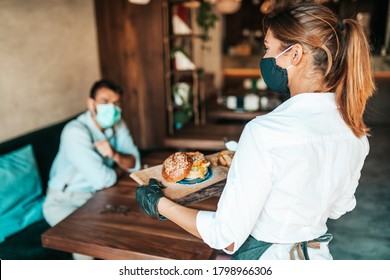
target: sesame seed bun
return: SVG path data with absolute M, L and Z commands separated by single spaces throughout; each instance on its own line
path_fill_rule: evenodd
M 174 183 L 182 180 L 187 176 L 191 169 L 192 165 L 192 158 L 189 156 L 184 152 L 176 152 L 168 157 L 163 163 L 162 171 L 162 175 L 164 179 L 168 182 L 172 182 Z

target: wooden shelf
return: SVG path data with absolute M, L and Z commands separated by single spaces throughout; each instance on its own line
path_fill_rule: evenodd
M 199 40 L 202 36 L 201 34 L 173 34 L 166 38 L 169 38 L 171 40 L 179 38 L 190 38 L 188 39 L 199 38 Z
M 176 74 L 183 75 L 193 75 L 195 73 L 199 75 L 199 74 L 203 72 L 203 69 L 201 68 L 195 68 L 197 69 L 189 70 L 179 70 L 173 69 L 167 72 L 168 75 L 172 75 Z
M 168 137 L 164 139 L 164 146 L 167 148 L 173 148 L 179 150 L 203 150 L 216 151 L 220 150 L 225 149 L 224 138 L 231 140 L 238 141 L 244 127 L 244 125 L 240 124 L 226 124 L 222 125 L 218 124 L 208 124 L 197 126 L 192 123 L 187 123 L 184 127 L 176 131 L 175 134 Z
M 181 4 L 185 5 L 192 2 L 196 2 L 200 5 L 202 1 L 180 0 L 164 0 L 162 3 L 163 10 L 164 52 L 165 61 L 164 65 L 165 71 L 165 86 L 166 110 L 168 117 L 168 132 L 170 136 L 176 133 L 177 127 L 180 127 L 188 122 L 193 122 L 196 126 L 205 124 L 205 110 L 204 103 L 205 95 L 204 76 L 203 69 L 195 64 L 195 69 L 187 70 L 181 70 L 175 69 L 175 65 L 172 60 L 172 51 L 181 47 L 188 49 L 188 54 L 185 54 L 190 61 L 194 62 L 192 49 L 193 47 L 194 40 L 201 38 L 201 34 L 192 32 L 189 34 L 174 34 L 172 19 L 174 15 L 178 15 L 177 7 L 174 5 Z M 179 82 L 186 82 L 191 86 L 192 94 L 191 104 L 194 117 L 187 121 L 180 121 L 176 119 L 175 109 L 179 109 L 173 104 L 173 86 Z M 188 20 L 187 24 L 192 31 L 194 22 L 190 19 L 196 18 L 195 9 L 189 9 Z M 182 40 L 177 40 L 179 44 L 176 45 L 175 39 L 184 39 Z
M 247 121 L 251 120 L 256 117 L 267 113 L 269 112 L 263 111 L 256 111 L 252 112 L 240 111 L 235 111 L 227 109 L 222 108 L 218 108 L 218 109 L 208 111 L 207 114 L 207 118 L 210 119 L 221 119 L 240 120 Z
M 261 77 L 260 72 L 260 70 L 256 68 L 226 68 L 222 70 L 222 74 L 226 76 L 237 77 L 249 77 L 247 78 L 254 77 Z M 389 78 L 390 76 L 390 71 L 374 71 L 374 76 L 380 78 Z
M 191 2 L 201 2 L 201 0 L 168 0 L 168 3 L 171 4 L 179 4 Z
M 224 76 L 241 77 L 256 77 L 260 78 L 260 71 L 259 69 L 245 68 L 227 68 L 223 69 L 222 73 Z
M 390 78 L 390 71 L 375 71 L 374 73 L 374 77 L 377 78 Z

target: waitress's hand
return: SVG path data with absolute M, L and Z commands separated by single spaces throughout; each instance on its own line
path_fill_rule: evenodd
M 158 213 L 157 206 L 160 199 L 164 196 L 159 185 L 157 180 L 153 178 L 149 180 L 149 184 L 147 185 L 142 185 L 137 188 L 136 193 L 136 200 L 141 209 L 147 214 L 150 215 L 155 215 L 161 220 L 166 220 L 168 219 Z

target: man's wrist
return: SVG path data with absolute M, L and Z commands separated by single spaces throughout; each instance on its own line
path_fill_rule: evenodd
M 117 160 L 118 153 L 117 152 L 113 150 L 111 158 L 113 160 L 116 162 Z

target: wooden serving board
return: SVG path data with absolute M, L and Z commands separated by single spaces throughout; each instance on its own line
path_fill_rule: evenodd
M 221 193 L 225 183 L 228 171 L 228 167 L 220 166 L 210 166 L 212 174 L 210 178 L 202 182 L 193 184 L 183 184 L 166 182 L 162 175 L 162 164 L 129 174 L 131 178 L 141 185 L 147 185 L 150 178 L 155 178 L 160 182 L 162 186 L 167 187 L 162 189 L 164 196 L 181 204 L 184 205 L 203 200 Z M 204 157 L 209 161 L 214 154 Z

